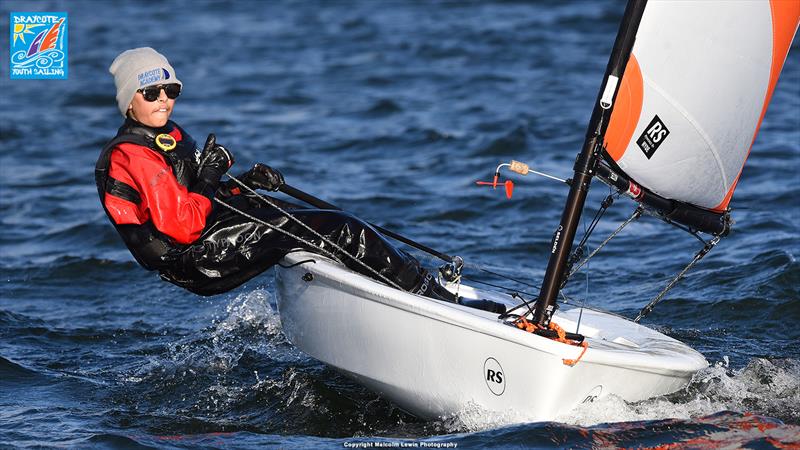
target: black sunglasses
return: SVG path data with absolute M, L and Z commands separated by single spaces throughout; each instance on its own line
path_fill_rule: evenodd
M 181 94 L 181 85 L 176 83 L 169 84 L 150 86 L 138 90 L 136 91 L 141 93 L 146 101 L 151 102 L 155 101 L 159 98 L 161 89 L 163 89 L 169 99 L 175 99 Z

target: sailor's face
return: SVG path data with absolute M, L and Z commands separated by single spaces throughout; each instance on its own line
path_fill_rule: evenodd
M 174 106 L 175 100 L 168 98 L 164 89 L 161 89 L 158 97 L 155 101 L 150 102 L 145 99 L 142 93 L 137 91 L 129 107 L 130 114 L 133 119 L 147 126 L 158 128 L 166 125 Z

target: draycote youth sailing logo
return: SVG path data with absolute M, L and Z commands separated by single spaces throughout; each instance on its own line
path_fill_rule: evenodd
M 66 79 L 68 66 L 67 12 L 10 12 L 10 79 Z

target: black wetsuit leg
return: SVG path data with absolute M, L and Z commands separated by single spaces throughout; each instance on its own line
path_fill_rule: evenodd
M 423 283 L 423 278 L 429 276 L 416 259 L 396 247 L 367 223 L 348 213 L 336 210 L 307 209 L 285 202 L 278 203 L 282 208 L 290 209 L 293 216 L 346 251 L 352 258 L 335 249 L 272 207 L 258 207 L 253 200 L 239 197 L 231 202 L 258 219 L 309 241 L 311 245 L 304 243 L 232 211 L 217 207 L 200 239 L 183 251 L 171 268 L 162 272 L 162 277 L 199 295 L 213 295 L 231 290 L 276 264 L 289 251 L 299 248 L 319 252 L 319 246 L 331 252 L 350 269 L 374 278 L 374 274 L 355 261 L 357 259 L 406 290 L 413 290 Z

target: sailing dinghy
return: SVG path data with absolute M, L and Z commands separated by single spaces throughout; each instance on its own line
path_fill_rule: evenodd
M 800 19 L 800 2 L 775 0 L 760 2 L 652 2 L 633 0 L 628 3 L 587 130 L 585 142 L 576 160 L 564 211 L 554 234 L 548 265 L 538 298 L 521 302 L 521 296 L 476 289 L 454 281 L 446 286 L 466 299 L 486 299 L 505 304 L 510 311 L 502 315 L 412 295 L 346 269 L 340 262 L 304 250 L 288 254 L 277 272 L 278 307 L 286 338 L 307 354 L 344 373 L 417 416 L 430 419 L 451 415 L 472 407 L 503 414 L 514 413 L 530 421 L 553 420 L 579 404 L 612 394 L 630 402 L 675 392 L 708 364 L 702 355 L 680 342 L 637 323 L 681 276 L 730 231 L 729 202 L 774 89 Z M 635 200 L 638 209 L 619 229 L 646 213 L 694 235 L 705 243 L 688 265 L 633 321 L 610 313 L 585 308 L 558 308 L 557 299 L 571 274 L 578 270 L 583 240 L 574 246 L 576 231 L 592 179 L 597 179 Z M 511 168 L 526 174 L 527 166 L 514 162 Z

